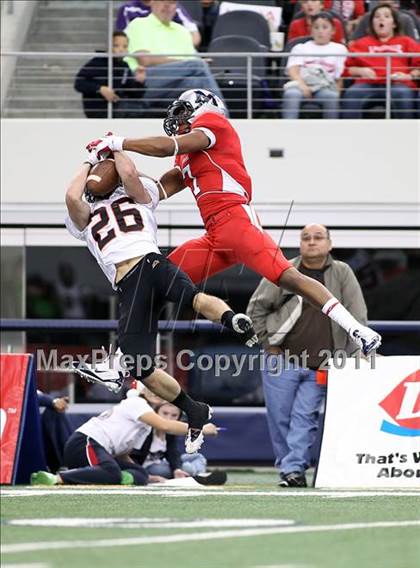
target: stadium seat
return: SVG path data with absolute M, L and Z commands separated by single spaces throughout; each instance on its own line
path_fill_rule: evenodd
M 403 34 L 418 40 L 417 30 L 414 18 L 409 13 L 398 11 L 397 14 L 401 25 L 403 30 Z M 356 40 L 361 38 L 369 34 L 369 22 L 370 14 L 365 14 L 359 23 L 351 36 L 351 40 Z
M 222 36 L 238 34 L 236 35 L 246 36 L 254 39 L 259 43 L 269 48 L 270 46 L 270 33 L 268 24 L 265 18 L 258 13 L 245 10 L 240 10 L 227 13 L 218 17 L 212 33 L 212 40 Z
M 222 91 L 232 117 L 240 118 L 246 117 L 247 105 L 247 58 L 224 55 L 219 58 L 214 58 L 212 70 Z M 259 52 L 264 53 L 268 52 L 268 48 L 249 37 L 234 35 L 217 37 L 209 44 L 209 52 L 213 53 L 240 52 Z M 253 110 L 260 111 L 264 108 L 267 97 L 270 97 L 266 83 L 266 58 L 261 58 L 252 62 L 252 78 Z

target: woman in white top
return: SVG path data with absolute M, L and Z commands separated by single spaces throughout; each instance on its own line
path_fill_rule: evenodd
M 339 101 L 341 85 L 341 77 L 345 64 L 347 48 L 342 44 L 330 41 L 335 31 L 333 18 L 328 12 L 321 12 L 312 18 L 312 40 L 298 44 L 292 48 L 287 65 L 287 71 L 291 79 L 284 87 L 283 104 L 283 118 L 294 119 L 299 117 L 301 102 L 314 100 L 318 104 L 322 106 L 323 112 L 320 116 L 327 118 L 339 118 Z

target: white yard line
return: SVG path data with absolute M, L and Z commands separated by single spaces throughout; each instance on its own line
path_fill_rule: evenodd
M 174 529 L 181 528 L 191 529 L 206 528 L 245 528 L 290 526 L 295 524 L 295 520 L 285 519 L 243 519 L 239 518 L 221 519 L 196 519 L 184 520 L 165 518 L 94 518 L 79 517 L 70 518 L 65 517 L 63 518 L 44 518 L 16 519 L 5 522 L 7 525 L 18 526 L 81 528 L 151 528 L 155 529 L 168 528 Z
M 51 564 L 41 563 L 27 563 L 23 564 L 1 564 L 1 568 L 50 568 Z
M 0 551 L 4 554 L 78 548 L 109 547 L 120 547 L 157 544 L 164 544 L 221 539 L 248 537 L 282 534 L 307 533 L 341 531 L 382 528 L 391 528 L 420 526 L 420 520 L 408 521 L 372 522 L 352 523 L 337 525 L 325 525 L 301 526 L 234 530 L 176 534 L 172 535 L 111 539 L 67 541 L 33 542 L 4 545 Z
M 149 488 L 124 488 L 118 489 L 96 488 L 94 489 L 90 488 L 50 487 L 42 489 L 36 487 L 30 488 L 11 490 L 2 490 L 0 494 L 3 497 L 28 497 L 52 495 L 147 495 L 154 495 L 176 497 L 191 497 L 216 495 L 231 496 L 236 496 L 301 497 L 345 498 L 368 497 L 378 497 L 382 496 L 391 497 L 420 497 L 420 491 L 412 490 L 397 490 L 393 489 L 385 490 L 342 491 L 298 490 L 279 489 L 274 491 L 257 491 L 208 489 L 210 488 L 199 490 L 194 489 L 190 490 Z

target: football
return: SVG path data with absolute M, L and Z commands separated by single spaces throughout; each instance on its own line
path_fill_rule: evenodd
M 99 163 L 92 167 L 88 176 L 86 186 L 88 191 L 95 196 L 103 196 L 108 194 L 114 190 L 119 185 L 120 181 L 118 173 L 115 166 L 115 161 L 112 159 L 106 159 L 99 162 Z

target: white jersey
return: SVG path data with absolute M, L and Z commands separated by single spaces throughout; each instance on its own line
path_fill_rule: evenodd
M 88 224 L 82 232 L 76 227 L 68 215 L 65 221 L 68 231 L 75 237 L 85 241 L 90 251 L 115 289 L 116 264 L 129 259 L 145 255 L 152 252 L 160 253 L 157 242 L 157 224 L 154 212 L 159 202 L 159 190 L 157 184 L 149 178 L 139 177 L 141 182 L 150 195 L 152 201 L 147 204 L 138 204 L 128 196 L 123 186 L 118 187 L 108 199 L 100 200 L 90 204 L 91 214 Z
M 112 408 L 89 420 L 76 430 L 93 439 L 102 446 L 113 456 L 117 456 L 131 452 L 134 449 L 140 449 L 152 429 L 152 427 L 140 421 L 141 416 L 153 410 L 143 397 L 131 397 L 122 401 Z

